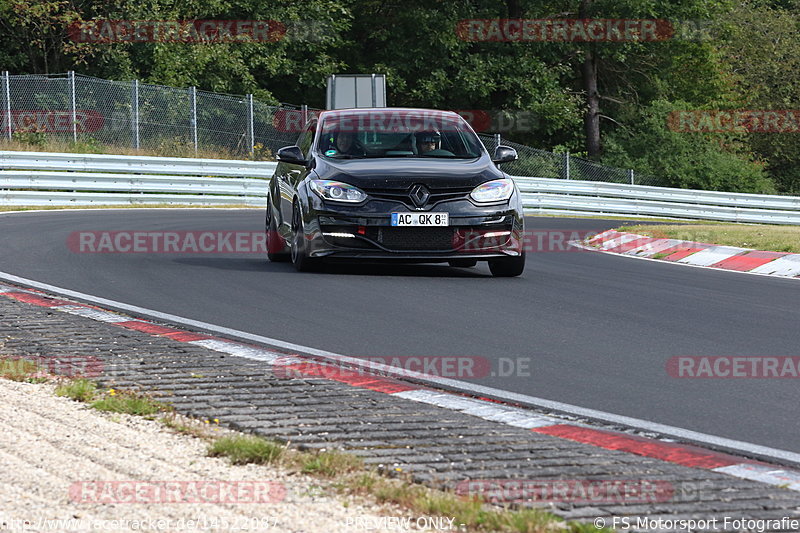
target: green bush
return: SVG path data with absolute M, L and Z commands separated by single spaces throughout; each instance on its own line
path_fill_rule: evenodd
M 774 183 L 769 179 L 762 162 L 756 161 L 743 137 L 739 134 L 727 133 L 706 133 L 674 131 L 667 126 L 671 111 L 688 110 L 697 107 L 685 102 L 668 102 L 663 100 L 654 102 L 643 110 L 636 121 L 607 135 L 605 139 L 603 164 L 632 169 L 638 172 L 663 178 L 667 186 L 696 189 L 759 193 L 771 193 L 775 191 Z
M 58 386 L 55 391 L 55 395 L 66 397 L 76 401 L 89 402 L 95 397 L 97 386 L 95 382 L 82 378 L 67 382 Z
M 12 139 L 18 142 L 41 148 L 47 145 L 48 138 L 46 132 L 34 130 L 22 130 L 16 131 L 12 134 Z
M 232 464 L 267 464 L 275 462 L 281 458 L 285 450 L 284 446 L 257 436 L 241 435 L 220 438 L 209 447 L 208 455 L 214 457 L 228 457 Z

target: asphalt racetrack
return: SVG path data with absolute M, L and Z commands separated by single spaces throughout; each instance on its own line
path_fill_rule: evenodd
M 470 270 L 442 265 L 337 264 L 319 273 L 297 273 L 290 264 L 269 263 L 261 254 L 78 253 L 68 245 L 70 233 L 92 231 L 263 231 L 262 210 L 157 210 L 129 209 L 0 214 L 0 271 L 105 298 L 341 354 L 358 357 L 391 356 L 467 356 L 487 358 L 495 369 L 515 363 L 511 375 L 483 375 L 475 380 L 478 384 L 800 453 L 796 419 L 800 393 L 797 379 L 684 379 L 669 376 L 665 366 L 673 356 L 800 356 L 800 281 L 688 267 L 582 251 L 530 253 L 525 273 L 519 278 L 492 278 L 484 263 Z M 527 230 L 600 231 L 621 225 L 622 221 L 536 217 L 526 219 Z

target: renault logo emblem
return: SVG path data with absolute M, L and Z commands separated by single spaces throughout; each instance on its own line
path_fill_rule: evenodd
M 430 197 L 430 193 L 425 186 L 420 184 L 416 184 L 411 188 L 409 196 L 416 207 L 421 207 L 425 205 Z

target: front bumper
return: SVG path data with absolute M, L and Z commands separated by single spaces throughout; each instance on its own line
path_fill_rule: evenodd
M 506 209 L 502 212 L 479 216 L 450 214 L 449 227 L 394 227 L 390 225 L 390 214 L 357 216 L 338 214 L 319 214 L 311 225 L 314 229 L 307 237 L 308 253 L 313 257 L 376 259 L 397 259 L 423 261 L 444 261 L 452 259 L 487 259 L 499 257 L 517 256 L 522 253 L 522 220 L 515 211 Z

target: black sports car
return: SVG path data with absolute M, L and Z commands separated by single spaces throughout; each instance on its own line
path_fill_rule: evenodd
M 421 109 L 372 108 L 325 111 L 310 121 L 294 146 L 281 148 L 277 154 L 278 164 L 269 188 L 266 216 L 268 257 L 273 261 L 292 261 L 298 271 L 307 271 L 324 260 L 397 260 L 409 262 L 448 262 L 451 266 L 470 267 L 485 259 L 494 276 L 518 276 L 524 271 L 523 214 L 519 192 L 511 178 L 500 170 L 497 164 L 517 159 L 516 150 L 500 145 L 491 157 L 467 122 L 456 113 Z

